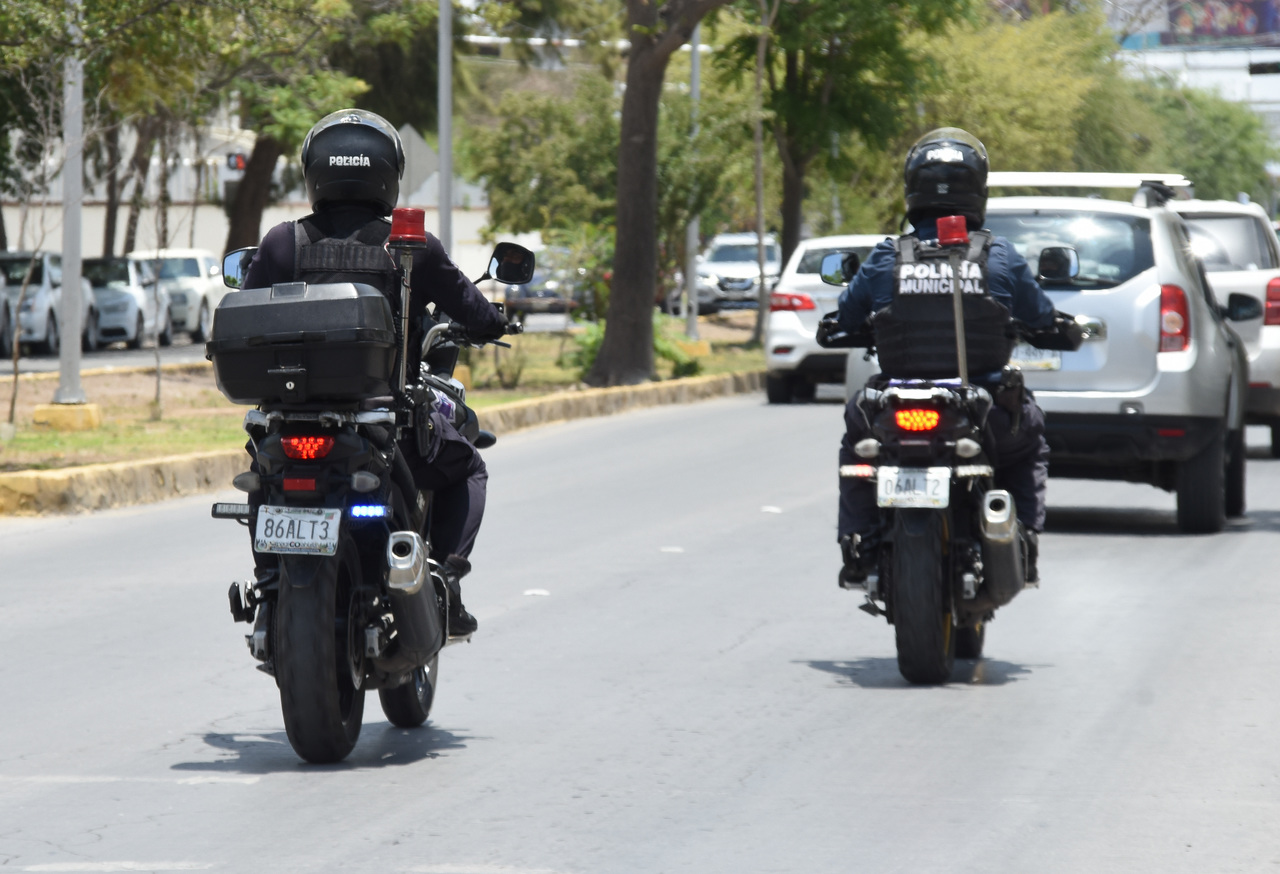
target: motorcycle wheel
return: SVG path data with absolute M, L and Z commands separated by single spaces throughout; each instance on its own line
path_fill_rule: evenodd
M 892 562 L 893 612 L 899 669 L 905 679 L 914 684 L 939 684 L 949 679 L 954 664 L 955 643 L 950 612 L 947 607 L 944 585 L 942 546 L 942 515 L 934 510 L 902 509 L 895 516 Z
M 340 761 L 352 751 L 361 731 L 364 704 L 364 659 L 356 593 L 360 580 L 360 568 L 354 544 L 344 536 L 334 557 L 282 556 L 277 619 L 277 646 L 274 659 L 286 732 L 293 750 L 310 763 L 331 763 Z
M 981 659 L 985 638 L 985 623 L 979 620 L 969 625 L 957 627 L 954 631 L 955 641 L 955 657 L 965 659 Z
M 389 722 L 400 728 L 413 728 L 422 725 L 429 716 L 438 679 L 438 664 L 439 658 L 438 653 L 427 666 L 416 668 L 410 681 L 398 687 L 378 690 L 381 707 Z

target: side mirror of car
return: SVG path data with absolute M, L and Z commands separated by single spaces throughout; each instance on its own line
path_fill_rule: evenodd
M 509 242 L 499 242 L 493 251 L 488 267 L 483 275 L 474 282 L 478 283 L 487 279 L 494 279 L 501 283 L 512 285 L 520 285 L 528 283 L 532 278 L 535 267 L 535 257 L 533 252 L 521 245 Z
M 242 288 L 249 265 L 257 251 L 259 247 L 249 247 L 231 251 L 224 256 L 222 266 L 223 284 L 230 288 L 237 289 Z
M 1225 318 L 1230 321 L 1239 322 L 1248 321 L 1261 318 L 1264 313 L 1263 305 L 1261 301 L 1250 295 L 1238 293 L 1231 293 L 1228 297 L 1227 304 L 1223 313 Z
M 1077 251 L 1073 247 L 1065 246 L 1045 247 L 1040 253 L 1038 282 L 1068 282 L 1079 274 L 1079 259 Z
M 834 252 L 825 255 L 821 263 L 819 273 L 821 278 L 824 283 L 835 286 L 846 286 L 856 274 L 860 266 L 860 257 L 855 253 Z

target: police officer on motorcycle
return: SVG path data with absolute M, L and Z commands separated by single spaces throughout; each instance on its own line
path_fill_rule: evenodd
M 387 248 L 390 230 L 389 216 L 398 199 L 405 162 L 403 146 L 395 128 L 383 117 L 363 110 L 345 109 L 322 118 L 307 135 L 300 151 L 306 190 L 314 212 L 300 220 L 281 223 L 267 232 L 245 275 L 244 288 L 256 288 L 293 280 L 312 283 L 357 282 L 375 286 L 395 302 L 399 296 L 399 274 Z M 471 570 L 469 559 L 483 515 L 488 472 L 477 450 L 442 416 L 433 416 L 434 442 L 424 456 L 412 438 L 400 442 L 417 488 L 432 491 L 431 557 L 442 564 L 451 591 L 449 633 L 461 636 L 476 631 L 476 620 L 461 604 L 459 580 Z M 457 268 L 434 235 L 427 234 L 427 247 L 415 250 L 411 274 L 409 349 L 420 349 L 430 303 L 466 328 L 472 339 L 483 340 L 502 337 L 508 321 Z M 258 577 L 274 572 L 269 557 L 259 557 Z
M 910 149 L 905 159 L 904 188 L 907 218 L 913 229 L 910 234 L 885 240 L 872 251 L 839 299 L 838 320 L 840 329 L 851 334 L 866 331 L 868 319 L 890 305 L 901 295 L 920 293 L 924 286 L 904 277 L 903 263 L 927 261 L 938 250 L 938 219 L 963 215 L 967 230 L 980 242 L 973 272 L 982 292 L 1003 306 L 985 308 L 997 331 L 1005 329 L 1011 316 L 1031 330 L 1051 329 L 1056 319 L 1053 304 L 1036 281 L 1026 261 L 1005 238 L 980 233 L 985 217 L 989 163 L 986 149 L 976 137 L 958 128 L 941 128 L 924 135 Z M 1027 580 L 1037 581 L 1038 533 L 1044 528 L 1048 449 L 1044 436 L 1044 414 L 1022 385 L 1020 371 L 1009 369 L 971 375 L 971 381 L 991 392 L 995 402 L 988 417 L 996 486 L 1012 493 L 1028 545 Z M 840 585 L 860 584 L 877 565 L 877 507 L 873 484 L 867 479 L 841 477 L 838 530 L 843 562 Z M 870 424 L 861 406 L 861 391 L 853 396 L 845 411 L 846 431 L 839 454 L 841 465 L 857 464 L 854 444 L 870 435 Z M 938 342 L 938 333 L 923 331 L 912 341 L 923 356 L 934 351 L 923 347 Z M 894 375 L 889 373 L 873 377 L 873 383 Z M 909 321 L 899 330 L 912 331 Z

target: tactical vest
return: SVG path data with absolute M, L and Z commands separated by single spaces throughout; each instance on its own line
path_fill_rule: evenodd
M 363 283 L 379 289 L 394 305 L 399 299 L 398 273 L 386 247 L 390 229 L 390 222 L 383 218 L 375 218 L 342 238 L 326 235 L 313 214 L 295 222 L 294 279 L 314 284 L 346 282 Z
M 871 317 L 881 372 L 892 378 L 940 379 L 958 377 L 953 292 L 953 274 L 949 248 L 908 235 L 897 238 L 893 301 Z M 989 231 L 973 232 L 968 250 L 962 255 L 960 274 L 968 372 L 973 377 L 1000 370 L 1008 363 L 1014 344 L 1009 309 L 990 296 L 987 263 L 992 238 Z

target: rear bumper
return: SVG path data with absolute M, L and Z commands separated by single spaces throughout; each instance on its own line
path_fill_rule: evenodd
M 1177 465 L 1197 455 L 1223 427 L 1223 420 L 1215 418 L 1177 416 L 1113 415 L 1046 413 L 1046 439 L 1050 448 L 1050 475 L 1094 479 L 1114 479 L 1149 483 L 1166 488 L 1174 488 Z

